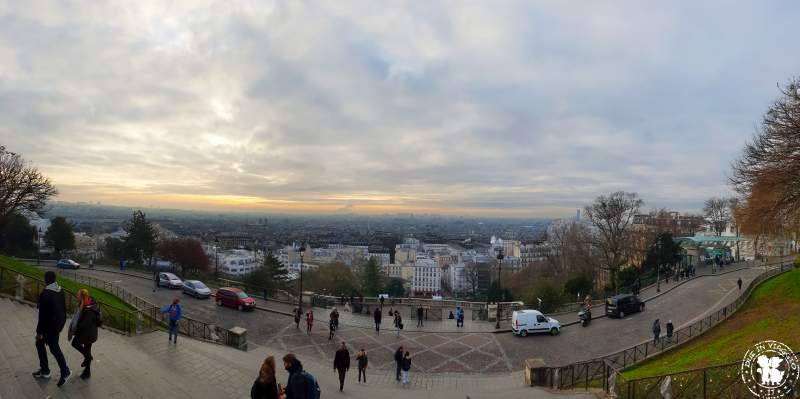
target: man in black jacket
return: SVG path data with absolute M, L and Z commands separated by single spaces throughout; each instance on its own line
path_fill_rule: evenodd
M 36 347 L 40 363 L 40 369 L 33 373 L 34 378 L 50 379 L 50 370 L 46 350 L 46 346 L 50 348 L 51 353 L 57 361 L 61 374 L 57 386 L 61 387 L 66 383 L 71 374 L 59 345 L 59 335 L 65 325 L 66 315 L 65 294 L 56 281 L 56 274 L 52 271 L 47 271 L 44 276 L 46 286 L 39 297 L 39 306 L 38 323 L 36 329 Z
M 380 329 L 380 325 L 382 320 L 382 313 L 380 308 L 376 308 L 374 312 L 374 316 L 375 328 L 376 333 L 379 333 Z
M 340 347 L 337 351 L 335 355 L 334 362 L 333 366 L 335 371 L 338 371 L 339 376 L 340 388 L 340 392 L 342 392 L 346 373 L 349 369 L 350 363 L 350 355 L 348 350 L 344 341 L 342 341 Z
M 394 355 L 394 359 L 396 363 L 396 380 L 400 382 L 401 369 L 404 353 L 404 349 L 401 345 L 397 350 Z
M 304 371 L 301 363 L 294 354 L 290 353 L 283 357 L 284 366 L 285 370 L 290 374 L 285 389 L 285 393 L 286 399 L 313 399 L 317 398 L 319 393 L 315 381 L 312 376 Z

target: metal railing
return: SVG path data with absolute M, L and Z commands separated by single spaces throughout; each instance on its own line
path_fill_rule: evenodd
M 752 280 L 737 298 L 736 300 L 715 312 L 685 327 L 675 330 L 672 341 L 668 341 L 663 337 L 656 342 L 648 341 L 596 359 L 562 366 L 550 367 L 548 373 L 554 376 L 550 387 L 557 389 L 570 389 L 584 387 L 574 381 L 581 381 L 581 377 L 590 374 L 588 370 L 598 370 L 610 367 L 613 372 L 604 374 L 606 380 L 613 374 L 618 379 L 620 370 L 640 362 L 652 356 L 673 348 L 692 339 L 708 330 L 734 314 L 745 302 L 756 287 L 765 280 L 792 269 L 794 263 L 790 260 L 784 260 L 779 262 L 763 265 L 765 271 Z M 607 381 L 594 384 L 604 386 L 607 391 L 611 388 Z M 574 378 L 576 370 L 578 370 L 578 378 Z M 595 372 L 595 378 L 599 375 Z M 589 386 L 589 382 L 584 385 Z
M 97 301 L 104 318 L 104 325 L 114 330 L 130 335 L 135 335 L 149 332 L 158 329 L 166 329 L 170 317 L 162 312 L 162 308 L 146 300 L 115 284 L 92 277 L 76 274 L 72 280 L 80 284 L 102 290 L 114 295 L 135 308 L 134 311 L 116 308 L 101 301 Z M 0 265 L 0 293 L 33 303 L 37 303 L 39 294 L 45 285 L 43 280 L 14 271 Z M 228 329 L 222 328 L 215 325 L 184 316 L 178 324 L 179 332 L 185 336 L 223 345 L 233 345 Z M 77 293 L 64 289 L 67 294 L 67 314 L 75 313 L 77 301 Z
M 665 394 L 669 394 L 673 398 L 733 398 L 754 397 L 740 377 L 742 361 L 732 363 L 685 371 L 677 373 L 642 378 L 625 381 L 622 376 L 617 376 L 617 397 L 621 399 L 660 399 L 666 397 Z M 800 382 L 795 382 L 794 392 L 800 392 Z

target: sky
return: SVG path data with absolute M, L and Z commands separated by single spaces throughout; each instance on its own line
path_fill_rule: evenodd
M 621 190 L 638 192 L 648 207 L 698 212 L 707 197 L 728 194 L 730 164 L 757 130 L 762 115 L 779 94 L 777 86 L 800 74 L 800 52 L 793 46 L 800 3 L 795 1 L 568 2 L 564 1 L 162 1 L 52 2 L 0 0 L 0 145 L 20 154 L 52 179 L 59 191 L 58 200 L 189 209 L 299 213 L 424 213 L 477 216 L 552 217 L 570 215 L 599 195 Z

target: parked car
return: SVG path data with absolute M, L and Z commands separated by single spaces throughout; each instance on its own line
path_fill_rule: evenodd
M 232 287 L 224 287 L 218 289 L 215 294 L 215 298 L 217 306 L 225 306 L 237 308 L 239 311 L 255 309 L 256 305 L 255 300 L 247 295 L 245 292 L 238 288 Z
M 561 326 L 559 321 L 550 317 L 543 315 L 539 310 L 520 310 L 512 312 L 512 329 L 515 335 L 524 337 L 531 333 L 535 333 L 548 332 L 553 335 L 557 335 L 560 331 Z
M 605 305 L 605 312 L 607 316 L 611 316 L 619 318 L 624 318 L 626 314 L 644 311 L 645 307 L 645 303 L 640 300 L 638 296 L 631 294 L 620 294 L 615 296 L 607 298 Z
M 78 269 L 80 268 L 80 264 L 70 259 L 62 259 L 57 262 L 57 268 L 68 269 Z
M 161 272 L 163 273 L 159 273 L 158 282 L 158 286 L 162 286 L 170 288 L 180 288 L 183 286 L 183 282 L 175 275 L 171 273 Z
M 187 280 L 183 282 L 183 293 L 193 296 L 197 298 L 209 298 L 211 295 L 211 291 L 205 284 L 200 281 L 196 280 Z

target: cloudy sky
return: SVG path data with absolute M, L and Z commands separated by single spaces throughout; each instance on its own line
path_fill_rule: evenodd
M 519 216 L 557 216 L 571 213 L 598 195 L 618 190 L 638 191 L 649 206 L 693 211 L 707 196 L 725 194 L 729 164 L 756 129 L 761 115 L 778 94 L 776 85 L 800 73 L 800 54 L 795 45 L 800 2 L 792 1 L 751 2 L 381 1 L 257 1 L 51 2 L 0 0 L 0 144 L 30 160 L 54 180 L 62 200 L 141 206 L 286 212 L 425 212 L 449 214 Z

